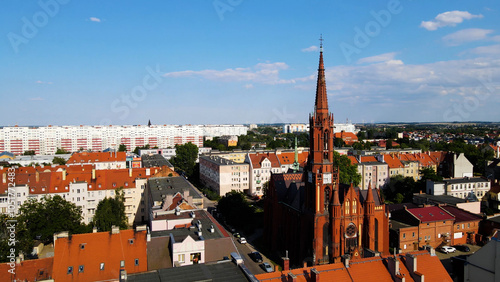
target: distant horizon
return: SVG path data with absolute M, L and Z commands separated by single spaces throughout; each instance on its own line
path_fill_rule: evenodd
M 403 122 L 399 121 L 389 122 L 359 122 L 358 123 L 352 122 L 347 123 L 343 122 L 335 122 L 335 124 L 351 124 L 355 125 L 384 124 L 402 124 L 400 125 L 409 124 L 472 124 L 476 123 L 485 124 L 500 124 L 500 121 L 462 121 L 446 122 L 440 121 L 418 122 L 419 121 L 411 122 Z M 150 125 L 164 125 L 191 126 L 224 125 L 239 125 L 248 126 L 253 124 L 258 125 L 279 126 L 287 124 L 308 124 L 308 122 L 289 122 L 285 123 L 232 123 L 204 124 L 196 124 L 192 123 L 184 124 L 171 124 L 165 123 L 157 124 L 153 123 Z M 0 125 L 0 128 L 9 127 L 42 127 L 55 126 L 59 127 L 70 126 L 74 127 L 83 126 L 92 126 L 90 127 L 101 126 L 105 127 L 108 126 L 143 126 L 148 127 L 148 124 L 115 124 L 107 125 L 93 124 L 95 125 L 87 124 L 75 124 L 73 125 L 69 124 L 59 125 L 49 124 L 47 125 Z

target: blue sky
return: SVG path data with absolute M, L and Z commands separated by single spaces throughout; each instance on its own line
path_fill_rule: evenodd
M 209 124 L 306 122 L 313 108 L 319 52 L 319 34 L 323 35 L 329 104 L 337 122 L 348 119 L 354 122 L 415 121 L 499 121 L 500 65 L 500 1 L 331 1 L 325 0 L 303 1 L 219 0 L 211 1 L 100 1 L 52 0 L 28 1 L 6 0 L 0 12 L 0 91 L 3 103 L 1 125 L 146 124 L 149 119 L 155 124 Z

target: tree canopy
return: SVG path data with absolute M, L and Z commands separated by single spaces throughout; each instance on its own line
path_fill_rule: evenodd
M 127 150 L 127 149 L 126 145 L 122 144 L 120 144 L 118 148 L 118 152 L 126 152 Z
M 334 151 L 333 154 L 333 158 L 334 164 L 338 166 L 339 168 L 339 179 L 340 183 L 347 184 L 353 183 L 354 186 L 360 185 L 359 184 L 361 180 L 361 175 L 357 172 L 357 168 L 356 165 L 351 164 L 351 162 L 348 157 L 344 155 L 340 155 L 338 152 Z
M 115 198 L 105 198 L 99 202 L 93 219 L 93 226 L 97 227 L 98 231 L 110 231 L 113 225 L 117 226 L 121 229 L 127 229 L 127 218 L 125 214 L 124 195 L 123 188 L 115 189 Z
M 32 198 L 27 200 L 19 209 L 20 213 L 17 220 L 24 223 L 27 231 L 26 235 L 31 239 L 37 239 L 45 243 L 49 243 L 53 242 L 53 236 L 55 232 L 68 231 L 71 233 L 81 233 L 86 231 L 86 226 L 82 222 L 82 212 L 80 207 L 78 207 L 73 203 L 67 201 L 58 195 L 52 196 L 54 197 L 46 196 L 39 200 Z
M 193 175 L 197 157 L 198 157 L 198 147 L 191 142 L 181 145 L 175 145 L 176 151 L 176 157 L 171 158 L 170 162 L 177 168 L 185 172 L 186 175 L 190 177 Z
M 66 160 L 64 158 L 58 157 L 54 157 L 52 161 L 53 164 L 64 165 L 66 164 Z

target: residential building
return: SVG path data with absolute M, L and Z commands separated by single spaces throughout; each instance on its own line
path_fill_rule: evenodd
M 44 127 L 6 127 L 0 128 L 0 151 L 8 151 L 16 155 L 21 155 L 24 151 L 33 150 L 37 154 L 54 154 L 59 147 L 69 152 L 75 152 L 81 150 L 103 151 L 108 148 L 118 149 L 119 145 L 123 144 L 127 146 L 127 151 L 132 151 L 137 147 L 141 147 L 148 144 L 152 147 L 168 148 L 180 144 L 191 142 L 199 147 L 203 147 L 204 126 L 194 125 L 172 125 L 130 126 L 126 125 L 122 126 L 52 126 L 51 125 Z
M 131 229 L 125 230 L 120 230 L 114 226 L 111 232 L 102 232 L 82 234 L 72 234 L 70 237 L 66 231 L 55 235 L 54 248 L 53 279 L 56 281 L 93 281 L 118 280 L 124 270 L 126 274 L 143 272 L 147 271 L 147 266 L 146 229 L 139 227 L 135 230 Z
M 321 265 L 340 261 L 341 257 L 349 255 L 352 259 L 388 254 L 389 248 L 388 214 L 378 192 L 369 185 L 367 190 L 362 190 L 356 187 L 339 185 L 339 170 L 333 163 L 334 128 L 333 115 L 329 111 L 328 106 L 322 49 L 320 55 L 314 112 L 310 117 L 310 145 L 308 161 L 303 171 L 288 173 L 273 173 L 271 177 L 264 210 L 264 241 L 269 243 L 270 250 L 276 254 L 283 255 L 288 251 L 291 263 L 301 265 L 305 262 L 311 265 Z M 272 168 L 271 160 L 267 162 L 266 167 Z
M 249 128 L 248 126 L 240 125 L 200 125 L 202 132 L 203 136 L 212 137 L 218 137 L 226 135 L 234 136 L 246 135 Z
M 249 192 L 249 164 L 245 163 L 237 163 L 233 161 L 216 156 L 200 156 L 200 180 L 202 184 L 208 187 L 217 193 L 218 195 L 223 196 L 232 190 Z
M 413 203 L 417 205 L 445 205 L 454 206 L 461 209 L 465 210 L 474 214 L 481 214 L 481 201 L 471 201 L 467 199 L 458 198 L 450 195 L 446 195 L 442 194 L 438 195 L 434 195 L 422 193 L 417 194 L 413 194 Z
M 269 181 L 271 177 L 271 173 L 281 173 L 281 166 L 277 157 L 276 153 L 272 152 L 268 152 L 266 153 L 248 153 L 246 157 L 245 162 L 249 164 L 249 195 L 257 197 L 262 197 L 264 194 L 264 189 Z
M 123 169 L 127 168 L 126 163 L 126 152 L 77 152 L 73 153 L 66 163 L 67 166 L 76 165 L 89 164 L 93 164 L 96 170 L 109 169 Z
M 389 169 L 388 164 L 377 161 L 376 157 L 370 156 L 360 156 L 359 159 L 360 159 L 357 165 L 358 172 L 361 176 L 361 183 L 359 184 L 360 188 L 364 190 L 368 189 L 369 184 L 374 188 L 380 189 L 389 183 L 390 176 L 389 175 Z
M 219 143 L 220 143 L 227 147 L 236 147 L 238 143 L 238 136 L 234 135 L 223 135 L 218 139 Z
M 80 164 L 82 165 L 33 167 L 23 167 L 15 169 L 15 186 L 9 186 L 11 182 L 8 178 L 8 168 L 0 169 L 2 180 L 0 184 L 0 211 L 5 214 L 8 210 L 8 204 L 9 198 L 7 192 L 8 187 L 12 188 L 15 192 L 15 199 L 16 203 L 15 212 L 29 198 L 35 198 L 39 199 L 45 196 L 53 196 L 58 195 L 81 208 L 84 223 L 90 223 L 96 210 L 98 203 L 106 197 L 114 197 L 116 189 L 123 188 L 125 209 L 126 216 L 130 225 L 144 221 L 147 217 L 143 195 L 148 178 L 161 171 L 161 168 L 119 169 L 104 169 L 96 170 L 94 164 Z

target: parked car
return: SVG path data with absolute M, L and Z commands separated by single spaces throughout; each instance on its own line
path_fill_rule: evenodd
M 269 272 L 273 272 L 274 271 L 272 266 L 269 263 L 265 262 L 262 264 L 261 265 L 261 266 L 265 271 L 269 273 Z
M 236 238 L 240 238 L 241 237 L 240 233 L 236 232 L 237 233 L 233 233 L 233 236 Z
M 246 244 L 247 242 L 245 238 L 244 237 L 240 237 L 238 240 L 240 244 Z
M 256 251 L 249 254 L 249 255 L 252 259 L 253 260 L 258 263 L 261 263 L 263 260 L 262 255 L 258 252 Z
M 444 253 L 456 252 L 456 249 L 454 247 L 448 246 L 444 246 L 439 249 Z
M 464 245 L 455 245 L 457 246 L 453 246 L 458 250 L 464 252 L 470 252 L 470 248 L 468 246 Z

